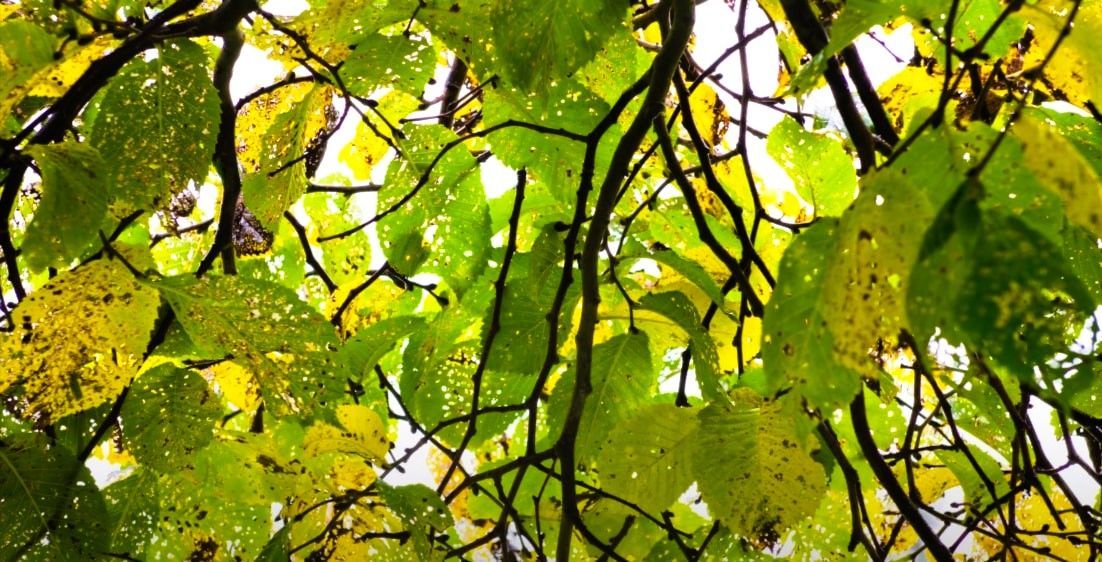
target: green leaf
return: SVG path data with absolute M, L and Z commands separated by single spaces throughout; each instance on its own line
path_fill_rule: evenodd
M 1096 306 L 1088 291 L 1060 259 L 1061 251 L 1016 218 L 985 214 L 977 245 L 968 257 L 972 272 L 964 284 L 956 301 L 957 321 L 973 343 L 1025 380 L 1032 380 L 1034 366 L 1042 365 L 1057 353 L 1067 350 Z
M 735 392 L 734 405 L 714 404 L 699 412 L 700 426 L 693 459 L 693 472 L 710 512 L 738 534 L 748 538 L 756 538 L 780 535 L 804 518 L 814 513 L 825 491 L 825 477 L 821 466 L 812 459 L 801 444 L 793 420 L 784 414 L 776 403 L 764 402 L 751 391 L 743 389 Z
M 31 79 L 37 72 L 53 63 L 56 44 L 56 39 L 40 27 L 30 22 L 18 20 L 0 22 L 0 75 L 0 124 L 6 119 L 15 107 L 31 89 Z
M 381 482 L 378 488 L 380 496 L 387 504 L 405 523 L 409 527 L 420 527 L 431 528 L 439 531 L 448 529 L 455 523 L 450 510 L 437 493 L 426 486 L 418 484 L 403 486 L 391 486 Z
M 695 411 L 668 404 L 658 404 L 642 408 L 613 428 L 597 455 L 603 488 L 639 505 L 649 512 L 659 513 L 669 507 L 694 480 L 690 467 L 696 446 L 698 420 Z
M 444 554 L 430 541 L 434 530 L 438 531 L 447 529 L 453 526 L 455 522 L 448 507 L 434 490 L 419 484 L 404 486 L 390 486 L 381 482 L 378 488 L 380 496 L 401 520 L 412 536 L 412 545 L 419 560 L 441 560 Z
M 332 404 L 340 399 L 347 384 L 345 366 L 336 361 L 337 340 L 334 328 L 319 314 L 286 288 L 266 282 L 229 277 L 207 277 L 197 280 L 191 275 L 163 279 L 153 284 L 170 304 L 191 340 L 213 358 L 232 356 L 232 360 L 249 369 L 258 381 L 268 409 L 278 414 L 296 413 L 310 417 L 317 408 Z
M 1082 228 L 1068 224 L 1064 231 L 1063 242 L 1063 255 L 1069 269 L 1083 284 L 1095 303 L 1102 303 L 1102 250 L 1098 245 L 1098 238 Z
M 113 399 L 129 384 L 142 362 L 156 317 L 159 300 L 156 292 L 142 285 L 116 260 L 98 260 L 59 276 L 24 299 L 12 313 L 17 322 L 14 332 L 0 334 L 0 391 L 17 395 L 24 415 L 53 420 L 88 409 Z
M 92 559 L 99 555 L 105 545 L 107 520 L 104 501 L 89 472 L 71 452 L 59 447 L 48 447 L 44 442 L 30 439 L 0 440 L 0 496 L 3 500 L 3 507 L 0 511 L 0 552 L 6 559 Z
M 425 330 L 427 325 L 423 318 L 410 316 L 400 316 L 383 319 L 361 330 L 346 342 L 340 353 L 341 361 L 352 374 L 371 377 L 369 371 L 391 350 L 410 335 Z
M 290 526 L 286 525 L 274 534 L 257 557 L 256 562 L 284 562 L 291 559 Z
M 111 523 L 108 536 L 111 552 L 127 554 L 132 557 L 141 558 L 158 527 L 160 518 L 160 487 L 157 475 L 154 471 L 140 467 L 124 479 L 111 484 L 103 492 Z
M 534 0 L 518 0 L 497 3 L 491 15 L 496 25 L 490 27 L 495 49 L 499 52 L 503 74 L 512 83 L 524 90 L 531 90 L 536 84 L 547 84 L 567 77 L 593 58 L 613 33 L 624 28 L 626 17 L 624 4 L 617 0 L 567 0 L 551 3 Z
M 293 491 L 290 481 L 301 468 L 280 465 L 269 451 L 259 451 L 246 438 L 238 437 L 237 442 L 215 441 L 197 453 L 187 468 L 165 475 L 161 482 L 161 512 L 160 537 L 167 537 L 168 541 L 159 541 L 147 547 L 147 558 L 152 559 L 173 552 L 218 548 L 232 540 L 236 555 L 249 559 L 254 558 L 268 541 L 272 502 L 284 502 Z
M 584 134 L 591 130 L 609 110 L 608 105 L 576 80 L 564 77 L 546 86 L 547 91 L 533 90 L 511 85 L 504 85 L 487 92 L 484 102 L 484 115 L 488 126 L 512 120 L 542 125 L 577 134 Z M 531 170 L 531 180 L 545 186 L 555 200 L 568 205 L 573 204 L 585 151 L 585 144 L 576 140 L 542 133 L 519 127 L 506 127 L 488 138 L 496 154 L 504 164 L 517 169 L 524 168 Z M 606 142 L 598 153 L 598 169 L 604 169 L 609 153 Z
M 762 355 L 769 392 L 773 393 L 791 388 L 798 395 L 807 399 L 813 407 L 831 409 L 847 404 L 860 388 L 860 379 L 855 372 L 839 363 L 833 352 L 834 338 L 826 323 L 826 311 L 822 302 L 826 275 L 838 246 L 838 221 L 825 218 L 795 238 L 782 258 L 777 276 L 778 282 L 764 314 Z
M 490 279 L 497 272 L 487 271 L 459 303 L 449 305 L 432 320 L 427 329 L 412 336 L 404 349 L 399 389 L 401 395 L 410 397 L 406 404 L 422 423 L 430 427 L 446 419 L 470 413 L 474 385 L 472 377 L 477 367 L 482 332 L 480 320 L 484 317 L 492 299 L 492 287 Z M 481 388 L 489 390 L 481 394 L 481 407 L 515 405 L 524 401 L 532 390 L 533 378 L 489 369 L 484 372 Z M 514 412 L 490 413 L 479 416 L 475 444 L 480 444 L 505 429 L 520 413 Z M 465 429 L 465 424 L 455 424 L 441 432 L 441 438 L 447 442 L 459 442 Z
M 853 159 L 845 150 L 841 141 L 826 134 L 810 132 L 794 119 L 781 119 L 769 134 L 766 147 L 768 154 L 783 167 L 792 179 L 796 190 L 803 199 L 813 204 L 818 216 L 839 216 L 853 200 L 857 184 L 856 170 Z
M 390 36 L 375 34 L 358 43 L 341 68 L 341 75 L 349 89 L 354 93 L 365 96 L 370 95 L 376 88 L 393 88 L 416 95 L 420 94 L 435 68 L 435 50 L 422 37 L 419 41 L 417 36 L 407 37 L 400 35 Z
M 593 365 L 591 374 L 592 392 L 585 404 L 576 441 L 576 449 L 580 458 L 584 460 L 595 455 L 615 425 L 632 416 L 637 409 L 647 402 L 656 386 L 655 370 L 652 364 L 648 335 L 641 332 L 618 335 L 593 347 Z M 561 426 L 561 417 L 565 416 L 573 391 L 575 373 L 572 369 L 555 387 L 550 405 L 552 418 L 547 424 L 554 431 Z
M 525 374 L 536 374 L 543 365 L 549 338 L 549 325 L 547 313 L 553 303 L 561 274 L 562 236 L 551 227 L 545 227 L 540 233 L 529 252 L 515 255 L 503 303 L 499 330 L 488 365 L 489 369 Z M 559 320 L 558 341 L 560 345 L 568 340 L 573 320 L 572 314 L 579 295 L 577 287 L 569 287 L 564 298 Z M 484 325 L 487 329 L 492 310 L 488 309 Z
M 81 257 L 83 251 L 95 240 L 108 210 L 108 192 L 103 173 L 104 164 L 97 151 L 86 144 L 68 142 L 59 144 L 32 147 L 28 152 L 35 160 L 42 175 L 42 198 L 28 227 L 22 248 L 29 267 L 37 271 L 50 266 L 66 265 L 75 258 Z
M 417 0 L 397 0 L 364 2 L 357 0 L 329 0 L 311 5 L 309 9 L 288 23 L 288 27 L 297 31 L 310 38 L 310 44 L 316 51 L 325 52 L 331 49 L 338 51 L 350 45 L 355 45 L 364 39 L 392 24 L 405 23 L 417 10 Z
M 321 262 L 326 271 L 338 286 L 344 286 L 351 283 L 358 285 L 368 273 L 372 260 L 372 245 L 366 231 L 360 230 L 344 238 L 318 243 L 311 238 L 312 245 L 322 248 Z M 356 214 L 357 199 L 336 194 L 313 194 L 302 199 L 304 209 L 317 233 L 328 233 L 345 231 L 363 222 Z M 295 255 L 301 255 L 302 249 L 296 233 L 294 247 Z M 313 229 L 307 228 L 308 234 Z
M 690 298 L 683 293 L 671 291 L 672 292 L 652 293 L 645 296 L 639 302 L 641 307 L 658 313 L 673 321 L 688 334 L 696 376 L 704 398 L 709 401 L 726 400 L 726 395 L 719 381 L 721 376 L 715 342 L 704 328 L 700 317 Z
M 487 264 L 489 252 L 490 218 L 484 190 L 481 184 L 477 162 L 462 147 L 449 151 L 435 166 L 422 187 L 402 210 L 380 222 L 377 228 L 384 251 L 391 264 L 403 273 L 430 272 L 440 275 L 458 295 L 462 295 L 479 276 Z M 443 127 L 434 125 L 415 128 L 401 145 L 407 156 L 398 170 L 392 170 L 387 176 L 396 178 L 380 194 L 379 209 L 387 209 L 412 191 L 446 142 L 456 136 Z
M 201 47 L 188 40 L 167 42 L 158 49 L 156 59 L 132 61 L 111 81 L 101 102 L 91 136 L 92 145 L 101 153 L 109 171 L 105 179 L 112 188 L 111 213 L 121 218 L 137 210 L 152 211 L 168 203 L 171 196 L 185 189 L 190 181 L 201 182 L 206 178 L 213 153 L 219 122 L 219 100 L 211 82 L 208 58 Z
M 500 329 L 496 337 L 488 365 L 493 369 L 531 375 L 536 374 L 542 366 L 549 336 L 549 327 L 545 305 L 526 292 L 530 288 L 520 281 L 507 285 L 500 321 Z
M 140 375 L 133 384 L 121 411 L 124 428 L 124 439 L 128 449 L 140 463 L 164 474 L 177 469 L 190 462 L 192 454 L 211 441 L 215 422 L 221 417 L 222 407 L 204 379 L 193 372 L 176 368 L 170 365 L 162 365 Z
M 936 452 L 937 458 L 943 462 L 959 481 L 964 493 L 964 500 L 968 510 L 973 514 L 983 513 L 992 503 L 1000 501 L 1010 491 L 1010 487 L 999 463 L 987 453 L 977 447 L 971 447 L 969 451 L 975 461 L 974 466 L 964 452 L 955 450 L 941 450 Z
M 430 30 L 433 36 L 441 39 L 463 60 L 467 62 L 476 76 L 487 77 L 495 73 L 497 56 L 499 52 L 488 34 L 478 31 L 494 29 L 499 23 L 493 17 L 492 12 L 497 4 L 496 0 L 427 0 L 418 2 L 417 18 Z

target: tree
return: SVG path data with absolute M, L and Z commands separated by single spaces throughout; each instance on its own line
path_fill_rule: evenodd
M 1098 376 L 1102 263 L 1102 61 L 1094 45 L 1102 27 L 1102 2 L 1086 0 L 815 1 L 430 0 L 316 1 L 292 17 L 251 0 L 148 2 L 23 1 L 0 5 L 0 252 L 5 270 L 0 301 L 0 554 L 5 559 L 359 560 L 512 559 L 896 559 L 1095 559 L 1101 550 L 1102 392 Z M 886 32 L 913 42 L 913 56 L 878 87 L 864 64 Z M 286 74 L 250 93 L 231 89 L 258 50 Z M 774 96 L 759 87 L 762 52 L 779 72 Z M 706 32 L 713 16 L 731 21 L 724 34 Z M 804 101 L 826 97 L 832 109 L 815 114 Z

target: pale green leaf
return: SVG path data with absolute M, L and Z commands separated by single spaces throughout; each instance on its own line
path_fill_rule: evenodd
M 158 56 L 150 60 L 137 59 L 128 64 L 109 84 L 98 111 L 91 136 L 92 145 L 99 150 L 109 171 L 105 179 L 111 187 L 111 212 L 119 218 L 137 210 L 152 211 L 168 203 L 171 196 L 185 189 L 190 181 L 200 182 L 206 178 L 213 154 L 219 119 L 219 100 L 211 82 L 208 57 L 200 46 L 189 40 L 166 42 L 157 51 Z
M 639 505 L 649 512 L 660 512 L 669 507 L 694 480 L 690 467 L 695 453 L 698 421 L 695 411 L 670 404 L 658 404 L 641 409 L 614 427 L 597 454 L 597 464 L 600 468 L 602 488 Z
M 42 198 L 28 227 L 22 248 L 29 267 L 37 270 L 52 266 L 63 266 L 79 256 L 96 239 L 108 209 L 108 187 L 105 183 L 104 163 L 96 150 L 83 143 L 67 142 L 59 144 L 32 147 L 28 152 L 36 161 L 42 176 Z
M 134 382 L 121 411 L 126 446 L 139 462 L 163 474 L 179 468 L 189 462 L 193 453 L 211 441 L 216 421 L 221 417 L 222 409 L 219 401 L 199 374 L 167 365 L 162 365 L 144 373 Z
M 813 204 L 817 215 L 824 216 L 839 216 L 853 200 L 856 191 L 857 179 L 853 159 L 845 150 L 841 141 L 826 134 L 808 131 L 794 119 L 782 119 L 769 134 L 766 147 L 769 155 L 783 167 L 792 179 L 798 193 L 805 200 Z
M 736 393 L 734 405 L 714 404 L 699 413 L 700 427 L 693 459 L 693 471 L 709 511 L 735 532 L 747 538 L 777 536 L 816 511 L 825 491 L 825 478 L 822 467 L 812 459 L 802 445 L 793 421 L 784 414 L 776 403 L 764 402 L 751 391 L 743 389 Z

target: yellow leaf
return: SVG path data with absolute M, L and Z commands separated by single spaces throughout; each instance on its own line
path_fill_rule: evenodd
M 390 148 L 386 141 L 380 137 L 361 120 L 357 125 L 355 136 L 352 140 L 342 148 L 339 154 L 339 161 L 349 167 L 356 179 L 362 181 L 368 181 L 372 176 L 372 171 L 388 152 Z
M 725 189 L 731 196 L 735 203 L 748 212 L 754 208 L 753 197 L 749 185 L 741 156 L 737 156 L 718 162 L 713 165 L 716 176 Z M 759 182 L 758 189 L 762 188 Z
M 29 96 L 61 97 L 69 88 L 88 68 L 94 62 L 119 42 L 110 35 L 99 35 L 91 42 L 85 45 L 78 46 L 65 56 L 57 63 L 37 73 L 27 84 L 30 88 Z
M 1032 533 L 1017 533 L 1034 549 L 1047 548 L 1051 556 L 1044 559 L 1075 561 L 1084 561 L 1093 559 L 1090 548 L 1085 545 L 1076 544 L 1063 537 L 1077 535 L 1085 537 L 1082 525 L 1066 496 L 1056 488 L 1047 492 L 1055 509 L 1060 513 L 1060 522 L 1056 521 L 1044 498 L 1039 494 L 1019 495 L 1016 500 L 1017 529 L 1033 531 Z M 1001 542 L 984 534 L 975 533 L 977 545 L 990 555 L 1000 551 L 1005 547 Z M 1005 559 L 1032 560 L 1037 559 L 1036 551 L 1012 547 Z M 991 526 L 996 536 L 1003 532 L 1002 522 L 994 517 Z
M 885 109 L 897 130 L 907 131 L 917 123 L 914 118 L 917 112 L 922 109 L 936 107 L 943 84 L 941 76 L 929 74 L 924 68 L 908 66 L 890 78 L 879 87 L 878 92 L 884 104 Z
M 392 283 L 381 281 L 377 281 L 357 295 L 341 315 L 341 334 L 352 334 L 361 329 L 372 325 L 391 316 L 391 308 L 380 304 L 393 302 L 403 294 L 404 290 Z M 344 302 L 352 290 L 358 287 L 362 282 L 357 280 L 341 286 L 334 291 L 326 305 L 326 315 L 332 317 Z M 367 315 L 359 313 L 367 310 Z
M 328 87 L 321 87 L 308 83 L 298 83 L 285 86 L 251 101 L 242 108 L 236 121 L 237 149 L 239 161 L 247 174 L 260 171 L 262 156 L 266 150 L 279 150 L 279 147 L 270 147 L 266 145 L 264 136 L 278 116 L 292 110 L 300 103 L 309 103 L 314 104 L 307 109 L 308 120 L 303 129 L 303 138 L 310 139 L 327 126 L 327 117 L 324 109 L 331 100 L 332 90 Z
M 217 385 L 225 400 L 245 412 L 251 412 L 256 410 L 260 403 L 260 392 L 258 384 L 253 374 L 239 364 L 229 361 L 225 361 L 208 368 L 209 375 Z
M 157 313 L 159 298 L 157 291 L 142 285 L 117 261 L 99 260 L 60 275 L 22 301 L 11 314 L 16 324 L 14 331 L 0 337 L 0 392 L 17 388 L 23 413 L 50 421 L 91 408 L 115 398 L 138 372 Z
M 93 457 L 100 459 L 120 467 L 137 465 L 139 463 L 130 452 L 113 441 L 108 443 L 104 446 L 96 447 L 93 452 Z
M 330 472 L 330 482 L 341 490 L 364 490 L 377 479 L 377 474 L 369 464 L 359 459 L 347 457 L 342 457 L 335 461 Z
M 368 407 L 360 405 L 342 405 L 337 408 L 337 418 L 341 428 L 323 422 L 319 422 L 310 427 L 305 438 L 307 454 L 318 455 L 331 452 L 338 452 L 359 455 L 378 462 L 383 462 L 390 445 L 386 432 L 386 427 L 382 419 Z
M 711 86 L 701 83 L 692 94 L 690 98 L 690 105 L 695 123 L 704 141 L 710 146 L 720 145 L 730 123 L 730 119 L 725 106 Z

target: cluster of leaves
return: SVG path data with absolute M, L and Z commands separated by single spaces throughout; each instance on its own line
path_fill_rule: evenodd
M 1102 390 L 1096 377 L 1102 278 L 1102 61 L 1093 46 L 1102 30 L 1102 2 L 1095 0 L 726 1 L 734 28 L 722 37 L 694 35 L 694 0 L 320 0 L 293 17 L 273 15 L 254 1 L 23 0 L 0 4 L 0 247 L 5 275 L 0 284 L 0 554 L 4 559 L 391 560 L 495 557 L 503 559 L 869 559 L 928 557 L 1096 559 L 1101 549 Z M 853 43 L 873 29 L 913 34 L 914 55 L 877 91 Z M 287 75 L 244 96 L 230 92 L 244 52 L 262 52 Z M 776 55 L 779 85 L 775 96 L 752 92 L 750 50 L 764 46 Z M 804 98 L 830 95 L 841 126 L 801 110 Z M 729 43 L 715 62 L 699 60 L 698 45 Z M 765 133 L 749 122 L 762 113 L 776 116 Z

